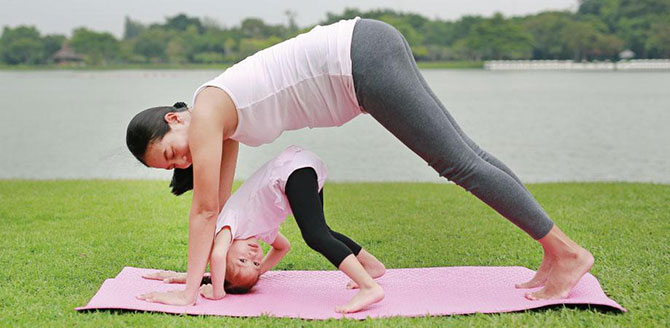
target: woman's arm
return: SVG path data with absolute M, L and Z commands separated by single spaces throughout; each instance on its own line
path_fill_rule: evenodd
M 236 140 L 228 139 L 223 142 L 223 151 L 221 161 L 221 165 L 219 187 L 219 212 L 220 212 L 231 194 L 239 150 L 239 144 Z
M 280 233 L 279 232 L 275 240 L 271 245 L 272 247 L 266 255 L 262 261 L 260 268 L 260 275 L 270 270 L 287 254 L 290 249 L 290 244 L 287 238 Z
M 234 104 L 228 95 L 222 90 L 215 88 L 206 88 L 199 95 L 194 106 L 189 129 L 189 145 L 191 152 L 194 177 L 193 199 L 189 219 L 189 237 L 187 278 L 185 294 L 188 300 L 194 303 L 199 291 L 200 283 L 204 273 L 213 244 L 216 220 L 221 208 L 219 191 L 221 182 L 222 160 L 226 156 L 223 152 L 224 136 L 227 138 L 226 123 L 237 119 Z
M 223 158 L 236 158 L 236 155 L 228 157 L 224 154 L 223 144 L 237 123 L 237 115 L 235 106 L 228 94 L 221 89 L 209 87 L 201 91 L 195 102 L 188 133 L 193 171 L 193 199 L 189 216 L 189 232 L 187 276 L 185 289 L 166 292 L 155 292 L 139 295 L 138 298 L 149 301 L 173 305 L 183 305 L 194 304 L 198 294 L 200 285 L 213 245 L 216 220 L 220 211 L 220 194 Z M 232 182 L 231 174 L 222 174 L 227 176 Z M 234 172 L 234 168 L 228 167 L 228 171 Z

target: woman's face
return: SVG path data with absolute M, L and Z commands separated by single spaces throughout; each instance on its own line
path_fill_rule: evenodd
M 169 113 L 164 116 L 171 129 L 160 139 L 153 142 L 148 145 L 144 158 L 145 163 L 150 167 L 168 169 L 178 168 L 183 169 L 188 168 L 192 163 L 191 155 L 188 143 L 188 127 L 190 123 L 190 114 L 187 110 L 187 112 Z

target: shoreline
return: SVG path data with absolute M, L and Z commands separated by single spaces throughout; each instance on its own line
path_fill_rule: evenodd
M 0 71 L 59 71 L 63 70 L 84 71 L 98 71 L 121 70 L 203 70 L 218 69 L 223 70 L 233 65 L 233 63 L 228 63 L 224 64 L 117 64 L 101 66 L 82 66 L 68 65 L 64 66 L 56 65 L 8 65 L 0 64 Z M 420 69 L 484 69 L 484 61 L 438 61 L 436 62 L 416 62 Z
M 109 178 L 65 178 L 43 179 L 13 178 L 0 178 L 0 183 L 69 183 L 92 182 L 115 183 L 163 183 L 170 179 L 159 179 L 161 178 L 149 179 L 121 178 L 117 179 Z M 586 180 L 582 181 L 572 180 L 567 181 L 549 181 L 523 182 L 524 185 L 549 186 L 553 185 L 557 186 L 564 185 L 590 185 L 594 184 L 611 185 L 638 185 L 661 186 L 670 186 L 670 182 L 666 181 L 634 181 L 612 180 Z M 448 180 L 435 182 L 431 181 L 405 181 L 401 180 L 395 181 L 367 181 L 345 180 L 329 180 L 328 183 L 338 185 L 435 185 L 456 185 Z M 232 181 L 236 185 L 242 184 L 246 179 L 236 179 Z
M 654 60 L 637 60 L 613 62 L 601 62 L 597 61 L 587 62 L 576 62 L 569 60 L 502 60 L 480 61 L 417 61 L 418 68 L 427 70 L 436 69 L 504 71 L 628 71 L 667 72 L 670 68 L 670 60 L 664 59 L 656 59 Z M 12 65 L 0 64 L 0 72 L 63 71 L 109 71 L 132 70 L 224 70 L 235 64 L 233 63 L 207 64 L 184 64 L 154 63 L 152 64 L 118 64 L 89 66 L 83 65 Z

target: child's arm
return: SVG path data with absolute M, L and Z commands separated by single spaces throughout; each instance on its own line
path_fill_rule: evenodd
M 290 249 L 290 244 L 287 238 L 280 233 L 279 232 L 275 240 L 271 245 L 272 247 L 266 255 L 262 261 L 260 268 L 260 275 L 272 269 L 286 254 Z
M 227 225 L 216 236 L 210 257 L 211 284 L 202 285 L 199 292 L 205 297 L 211 299 L 222 299 L 226 294 L 224 289 L 224 285 L 226 270 L 226 265 L 227 253 L 231 243 L 232 237 L 230 229 Z

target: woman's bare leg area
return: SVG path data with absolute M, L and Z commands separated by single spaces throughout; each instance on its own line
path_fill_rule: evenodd
M 535 292 L 526 294 L 526 298 L 533 300 L 566 298 L 571 290 L 577 283 L 592 267 L 594 259 L 590 252 L 577 244 L 566 235 L 555 225 L 554 225 L 548 234 L 539 240 L 544 250 L 544 258 L 542 263 L 535 276 L 529 281 L 525 283 L 516 285 L 517 288 L 532 288 L 544 285 L 544 288 Z

